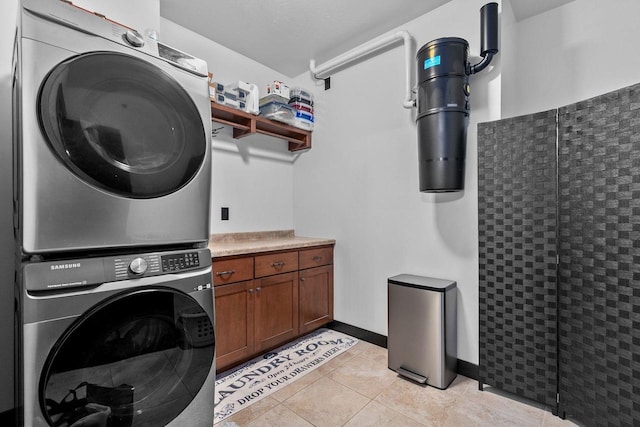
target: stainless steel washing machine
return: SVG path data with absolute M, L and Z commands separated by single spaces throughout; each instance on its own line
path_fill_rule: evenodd
M 205 62 L 143 36 L 136 31 L 59 0 L 21 0 L 14 92 L 16 139 L 15 201 L 21 251 L 26 254 L 55 253 L 105 248 L 156 247 L 207 242 L 209 235 L 209 208 L 211 177 L 210 149 L 211 121 L 207 66 Z
M 212 426 L 215 375 L 215 344 L 210 252 L 206 249 L 198 249 L 28 263 L 21 268 L 20 333 L 22 342 L 20 360 L 23 387 L 17 392 L 25 427 L 73 425 L 118 427 L 159 426 Z

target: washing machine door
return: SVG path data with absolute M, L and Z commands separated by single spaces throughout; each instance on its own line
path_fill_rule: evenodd
M 47 359 L 40 381 L 40 405 L 47 421 L 54 426 L 107 426 L 111 427 L 164 426 L 179 415 L 191 402 L 201 389 L 213 364 L 214 352 L 214 337 L 211 319 L 199 304 L 187 294 L 168 288 L 147 288 L 119 295 L 100 304 L 75 321 L 57 342 Z
M 196 174 L 205 159 L 206 139 L 202 119 L 191 97 L 174 78 L 160 68 L 139 58 L 117 52 L 92 52 L 73 57 L 57 65 L 48 75 L 40 87 L 38 105 L 39 122 L 51 148 L 62 162 L 80 179 L 103 190 L 129 198 L 152 198 L 169 194 L 185 186 Z

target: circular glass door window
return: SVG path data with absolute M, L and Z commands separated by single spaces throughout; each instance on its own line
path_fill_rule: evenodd
M 201 116 L 191 97 L 175 79 L 159 68 L 141 59 L 124 54 L 107 52 L 94 52 L 76 56 L 57 65 L 48 75 L 40 88 L 38 115 L 42 130 L 51 147 L 63 163 L 82 180 L 106 191 L 130 198 L 152 198 L 169 194 L 183 187 L 195 176 L 205 158 L 206 138 Z
M 120 295 L 98 305 L 74 322 L 58 341 L 47 358 L 40 381 L 40 404 L 47 420 L 51 426 L 70 426 L 74 425 L 122 427 L 159 426 L 166 425 L 185 409 L 202 388 L 213 364 L 214 352 L 214 330 L 208 315 L 194 299 L 184 293 L 165 288 L 150 288 Z

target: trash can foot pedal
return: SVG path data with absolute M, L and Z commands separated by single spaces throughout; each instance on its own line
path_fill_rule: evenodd
M 426 384 L 428 379 L 428 378 L 410 371 L 405 369 L 401 367 L 400 367 L 396 370 L 397 374 L 398 374 L 420 384 Z

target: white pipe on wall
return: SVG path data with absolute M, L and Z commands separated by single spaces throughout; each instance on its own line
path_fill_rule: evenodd
M 406 108 L 411 108 L 415 107 L 415 100 L 413 97 L 412 73 L 413 65 L 413 37 L 406 31 L 402 30 L 388 35 L 382 36 L 348 51 L 324 63 L 317 66 L 314 59 L 310 59 L 310 71 L 315 78 L 322 79 L 321 75 L 327 76 L 332 71 L 347 64 L 357 60 L 369 54 L 382 49 L 402 39 L 404 45 L 405 59 L 405 99 L 402 105 Z

